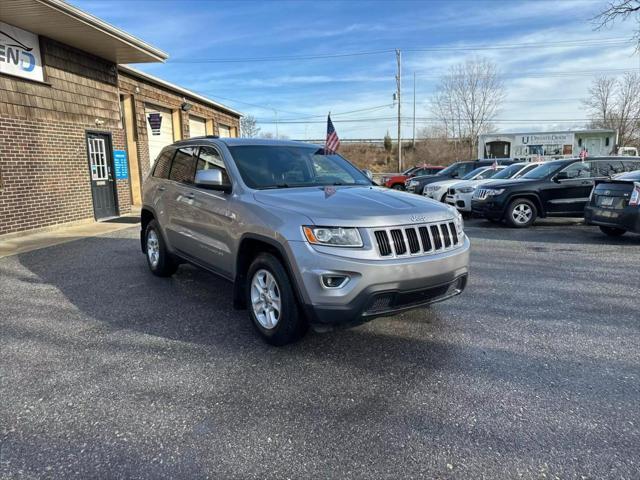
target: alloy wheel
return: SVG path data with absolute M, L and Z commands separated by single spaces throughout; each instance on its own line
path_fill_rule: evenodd
M 511 213 L 512 218 L 514 222 L 518 224 L 523 225 L 529 222 L 533 215 L 533 209 L 528 204 L 522 203 L 516 205 L 513 209 Z
M 159 262 L 160 256 L 159 242 L 157 234 L 155 230 L 149 230 L 146 243 L 147 249 L 147 255 L 150 263 L 153 268 L 157 267 Z
M 280 319 L 282 307 L 282 302 L 279 287 L 275 278 L 270 272 L 264 269 L 259 269 L 254 275 L 251 282 L 251 301 L 254 315 L 262 327 L 269 330 L 276 327 Z

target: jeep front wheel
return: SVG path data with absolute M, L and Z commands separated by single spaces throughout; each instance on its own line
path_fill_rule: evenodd
M 506 216 L 506 221 L 510 226 L 518 228 L 526 228 L 533 224 L 537 217 L 537 210 L 535 204 L 529 200 L 520 198 L 512 201 L 507 209 Z
M 281 346 L 294 342 L 306 334 L 307 326 L 306 320 L 302 315 L 298 306 L 289 277 L 282 263 L 274 256 L 266 252 L 257 256 L 250 266 L 247 277 L 248 284 L 246 289 L 247 303 L 252 321 L 255 327 L 265 340 L 272 345 Z

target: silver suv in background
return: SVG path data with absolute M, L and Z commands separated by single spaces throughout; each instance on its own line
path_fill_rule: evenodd
M 371 319 L 447 299 L 462 292 L 467 282 L 469 258 L 469 241 L 464 233 L 461 215 L 453 208 L 422 197 L 379 187 L 340 155 L 326 152 L 319 146 L 295 142 L 207 137 L 201 137 L 175 143 L 162 151 L 144 185 L 142 215 L 141 246 L 151 270 L 157 276 L 171 276 L 182 262 L 192 263 L 232 281 L 234 307 L 248 310 L 253 324 L 269 343 L 281 345 L 300 339 L 309 326 L 320 332 L 339 326 L 355 325 Z

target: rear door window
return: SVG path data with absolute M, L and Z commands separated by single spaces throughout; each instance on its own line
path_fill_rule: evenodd
M 593 175 L 596 177 L 608 177 L 624 171 L 623 163 L 619 160 L 599 160 L 593 161 Z
M 634 160 L 622 160 L 624 171 L 627 172 L 631 171 L 640 170 L 640 161 Z
M 153 173 L 154 177 L 166 179 L 169 177 L 169 173 L 171 168 L 171 161 L 174 153 L 174 149 L 169 149 L 164 151 L 158 156 Z
M 194 155 L 196 149 L 188 146 L 187 148 L 181 148 L 177 150 L 174 158 L 170 172 L 169 179 L 175 181 L 186 184 L 193 184 L 194 180 L 196 163 L 196 159 Z

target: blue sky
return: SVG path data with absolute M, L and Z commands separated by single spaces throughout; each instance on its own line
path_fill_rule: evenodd
M 506 99 L 495 126 L 504 131 L 576 128 L 587 115 L 581 102 L 592 79 L 599 74 L 620 74 L 623 70 L 640 68 L 640 57 L 627 41 L 638 24 L 631 21 L 596 32 L 590 20 L 607 2 L 601 0 L 461 1 L 265 1 L 71 0 L 73 4 L 169 53 L 167 64 L 143 64 L 138 68 L 219 101 L 259 119 L 263 132 L 274 132 L 277 116 L 279 133 L 292 138 L 324 138 L 326 112 L 331 111 L 339 136 L 346 138 L 381 138 L 388 129 L 394 135 L 396 111 L 391 97 L 395 89 L 396 60 L 393 51 L 362 55 L 317 59 L 291 59 L 284 61 L 243 61 L 257 58 L 347 54 L 400 48 L 403 52 L 403 137 L 412 136 L 413 72 L 416 72 L 416 116 L 420 119 L 431 117 L 427 106 L 440 76 L 452 65 L 475 56 L 487 57 L 497 63 L 504 80 Z M 418 120 L 417 129 L 430 125 L 427 120 Z M 519 44 L 536 45 L 524 49 Z M 488 46 L 480 50 L 465 50 Z

